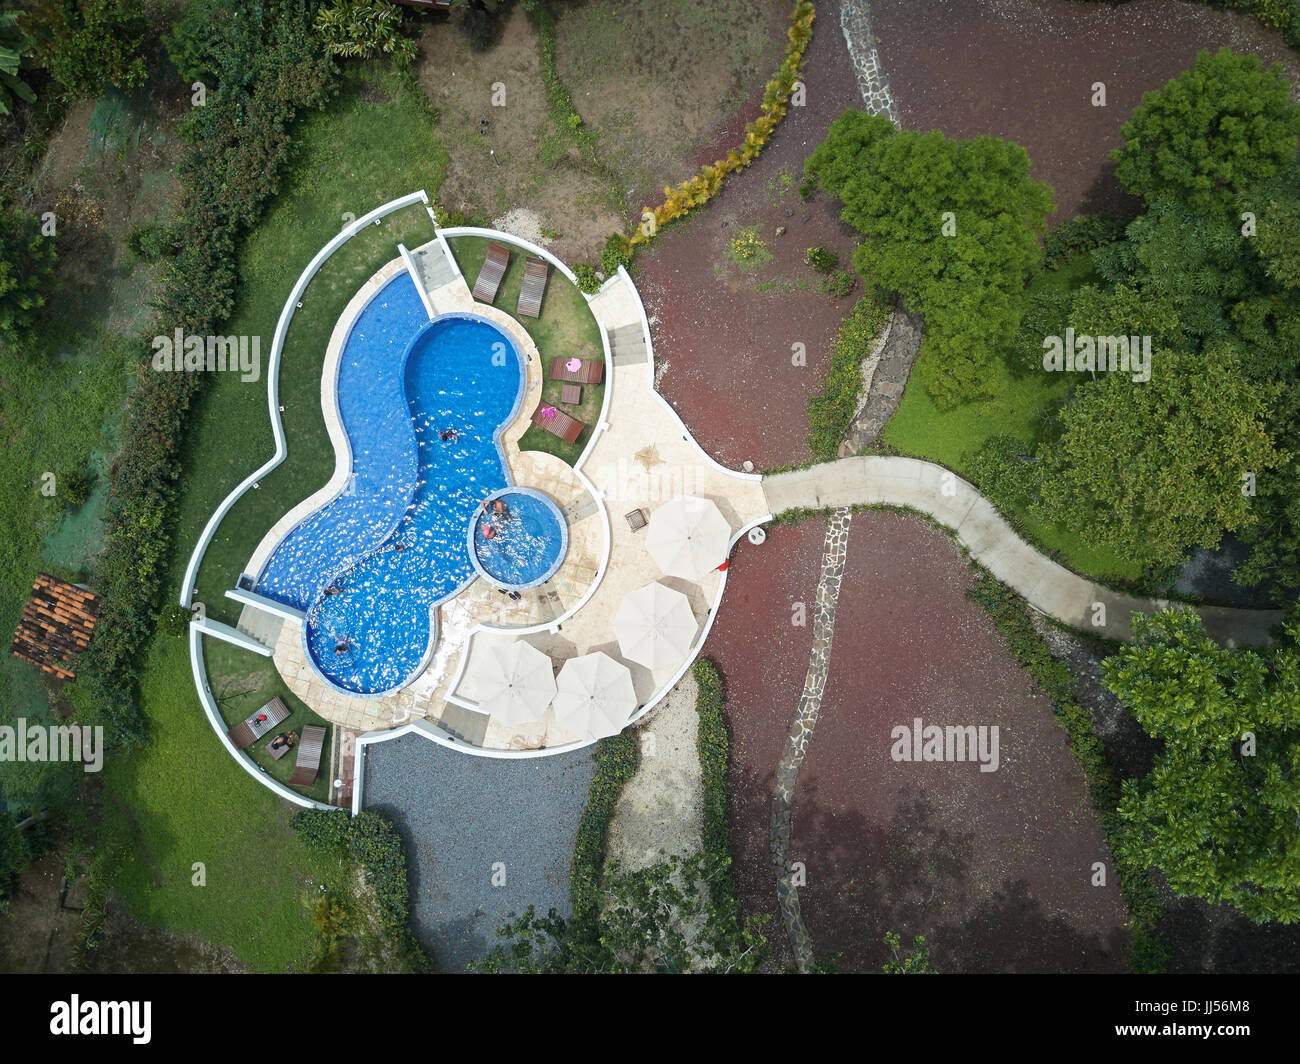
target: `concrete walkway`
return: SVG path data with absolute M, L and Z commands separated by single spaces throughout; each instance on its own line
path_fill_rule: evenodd
M 765 477 L 762 483 L 772 514 L 795 508 L 834 509 L 863 504 L 883 504 L 914 508 L 952 530 L 972 557 L 1041 612 L 1071 626 L 1109 638 L 1127 640 L 1131 635 L 1130 617 L 1133 612 L 1153 613 L 1176 604 L 1164 599 L 1148 599 L 1117 592 L 1070 571 L 1025 543 L 974 486 L 941 466 L 921 460 L 901 457 L 859 456 Z M 1197 606 L 1208 634 L 1226 646 L 1270 643 L 1268 629 L 1282 619 L 1282 611 Z

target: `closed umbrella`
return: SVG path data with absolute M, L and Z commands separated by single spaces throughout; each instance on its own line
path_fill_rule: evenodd
M 489 645 L 476 651 L 469 665 L 480 710 L 508 725 L 539 719 L 557 692 L 551 658 L 521 639 L 510 643 Z
M 600 651 L 567 660 L 563 665 L 557 679 L 557 693 L 553 702 L 557 723 L 568 733 L 585 738 L 600 738 L 620 732 L 638 703 L 629 668 Z
M 626 595 L 622 601 L 613 621 L 612 629 L 624 656 L 655 671 L 681 662 L 689 652 L 698 628 L 697 623 L 686 596 L 655 581 Z
M 731 534 L 730 524 L 711 500 L 687 495 L 677 497 L 654 511 L 649 518 L 646 540 L 647 549 L 665 574 L 692 580 L 700 579 L 725 561 Z

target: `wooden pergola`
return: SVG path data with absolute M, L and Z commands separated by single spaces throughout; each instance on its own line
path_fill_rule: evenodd
M 37 578 L 25 606 L 10 649 L 14 655 L 61 679 L 75 679 L 75 674 L 69 666 L 71 660 L 88 646 L 100 603 L 99 596 L 87 589 L 41 572 Z

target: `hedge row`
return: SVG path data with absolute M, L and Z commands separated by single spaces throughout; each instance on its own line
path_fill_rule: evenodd
M 735 898 L 730 870 L 730 835 L 727 809 L 728 791 L 729 740 L 724 717 L 724 690 L 721 676 L 715 662 L 701 657 L 693 664 L 693 674 L 698 686 L 697 707 L 698 719 L 697 748 L 701 771 L 702 793 L 702 839 L 707 867 L 720 870 L 709 882 L 715 904 Z
M 822 462 L 834 460 L 856 412 L 862 386 L 861 365 L 888 319 L 889 308 L 872 292 L 857 301 L 843 321 L 833 347 L 830 366 L 821 392 L 810 400 L 808 407 L 810 423 L 809 446 L 816 461 Z
M 392 822 L 377 812 L 365 809 L 354 818 L 344 811 L 304 810 L 296 813 L 290 820 L 290 829 L 308 846 L 323 851 L 345 854 L 362 868 L 367 884 L 375 895 L 380 927 L 396 946 L 400 956 L 418 970 L 426 970 L 430 967 L 428 958 L 410 930 L 409 888 L 405 845 Z
M 635 736 L 627 731 L 599 741 L 594 756 L 597 768 L 590 787 L 586 806 L 579 824 L 570 874 L 572 925 L 595 927 L 599 917 L 599 894 L 605 858 L 605 833 L 617 802 L 627 782 L 634 776 L 639 764 L 639 747 Z
M 976 567 L 981 576 L 968 596 L 987 611 L 1017 661 L 1051 699 L 1056 716 L 1067 730 L 1071 751 L 1084 770 L 1090 788 L 1092 800 L 1102 822 L 1118 872 L 1131 917 L 1131 969 L 1137 973 L 1164 972 L 1168 953 L 1154 930 L 1161 911 L 1158 896 L 1145 869 L 1132 867 L 1121 860 L 1115 840 L 1123 828 L 1119 816 L 1120 786 L 1108 764 L 1103 744 L 1097 736 L 1090 713 L 1075 700 L 1070 689 L 1070 673 L 1067 666 L 1053 657 L 1048 646 L 1033 625 L 1024 602 L 1015 593 Z
M 176 328 L 206 336 L 232 312 L 237 275 L 237 246 L 275 192 L 292 147 L 287 129 L 303 109 L 322 106 L 335 90 L 336 70 L 309 29 L 316 4 L 307 2 L 264 11 L 259 4 L 231 12 L 209 5 L 204 25 L 186 20 L 192 48 L 201 54 L 218 83 L 203 107 L 195 107 L 180 128 L 187 145 L 179 167 L 182 191 L 181 215 L 171 229 L 177 253 L 166 268 L 152 331 L 169 335 Z M 138 658 L 154 627 L 171 546 L 174 508 L 189 415 L 206 379 L 204 374 L 150 372 L 151 351 L 142 346 L 136 381 L 125 410 L 120 450 L 110 470 L 109 504 L 105 520 L 106 546 L 98 561 L 94 578 L 103 603 L 92 642 L 80 663 L 81 678 L 72 696 L 79 709 L 101 721 L 114 742 L 127 745 L 144 741 L 144 721 L 135 703 Z
M 614 252 L 621 247 L 623 265 L 627 264 L 636 248 L 649 242 L 666 225 L 704 204 L 719 190 L 725 177 L 750 165 L 766 145 L 785 114 L 799 78 L 806 49 L 811 40 L 815 12 L 811 0 L 798 0 L 793 7 L 784 61 L 765 87 L 759 118 L 745 126 L 745 137 L 738 149 L 729 150 L 726 157 L 701 168 L 700 172 L 673 188 L 664 187 L 665 201 L 653 209 L 644 206 L 643 215 L 653 215 L 653 227 L 640 226 L 630 238 L 615 233 L 608 239 L 602 264 L 608 273 L 618 255 Z

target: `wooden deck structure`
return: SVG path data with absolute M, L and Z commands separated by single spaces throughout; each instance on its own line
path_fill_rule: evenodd
M 88 646 L 100 605 L 100 598 L 93 591 L 40 572 L 25 605 L 10 648 L 14 655 L 61 679 L 72 680 L 76 674 L 69 666 L 73 658 Z
M 568 443 L 576 443 L 581 433 L 587 426 L 559 409 L 542 405 L 532 415 L 532 423 L 544 429 Z M 553 415 L 547 415 L 542 412 L 549 409 L 553 411 Z
M 551 379 L 584 385 L 600 385 L 603 379 L 604 360 L 579 360 L 581 364 L 575 371 L 567 368 L 568 359 L 562 356 L 553 358 L 551 362 L 550 373 Z
M 501 282 L 509 263 L 510 253 L 508 247 L 496 242 L 488 244 L 486 255 L 473 289 L 473 299 L 490 304 L 495 302 Z
M 549 264 L 544 260 L 530 255 L 526 260 L 525 276 L 520 291 L 517 309 L 519 314 L 536 318 L 540 318 L 541 306 L 549 274 Z
M 301 738 L 297 746 L 297 756 L 295 770 L 290 778 L 290 784 L 297 786 L 310 786 L 315 782 L 319 769 L 327 728 L 310 725 L 303 728 Z

